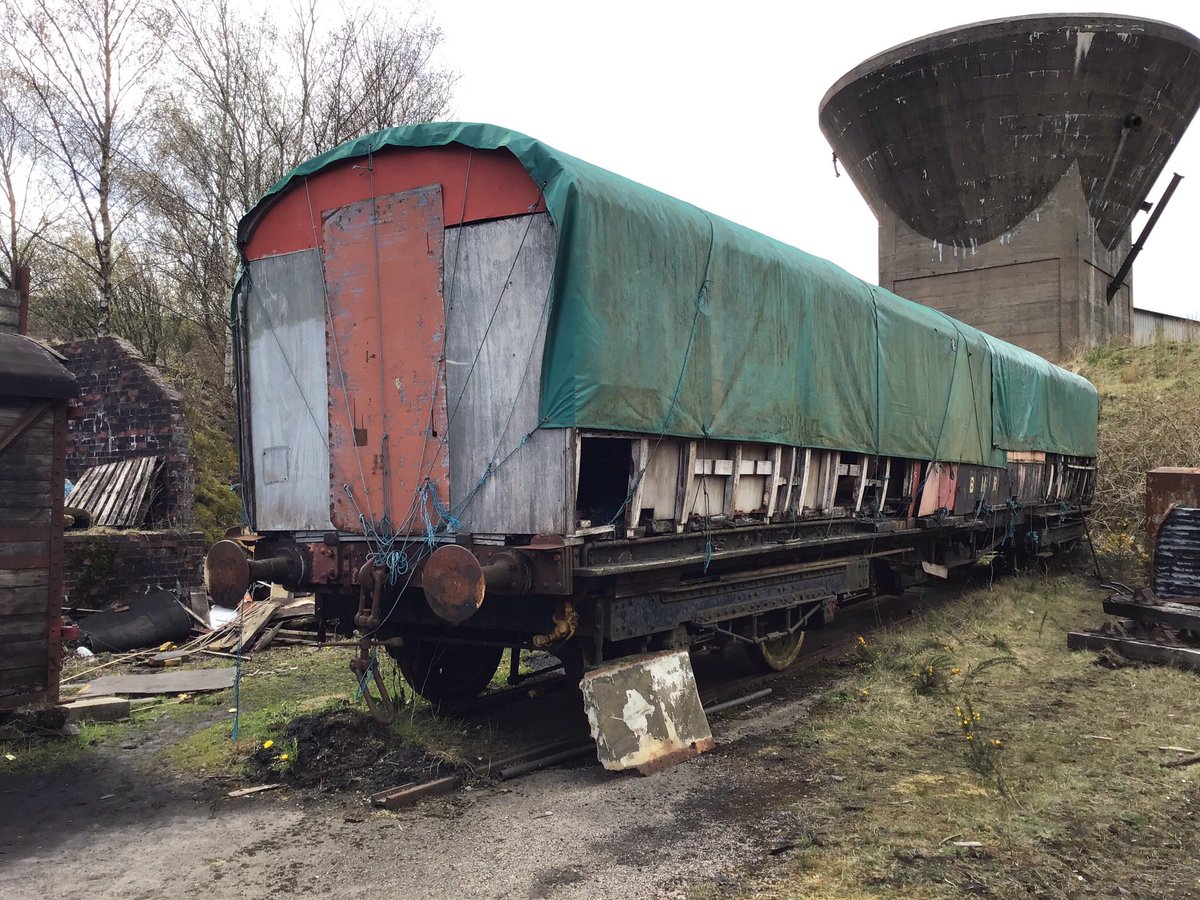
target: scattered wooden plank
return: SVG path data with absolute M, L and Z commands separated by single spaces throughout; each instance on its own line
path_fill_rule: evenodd
M 148 661 L 150 665 L 167 667 L 176 665 L 190 658 L 192 652 L 185 650 L 177 649 L 174 650 L 155 653 Z
M 119 664 L 130 663 L 152 656 L 156 651 L 136 651 L 119 655 L 103 663 L 62 679 L 62 684 L 80 680 L 94 672 Z
M 227 793 L 227 797 L 233 798 L 247 796 L 283 787 L 282 783 L 271 783 L 263 785 L 235 790 Z
M 266 630 L 257 640 L 252 647 L 252 652 L 256 652 L 267 648 L 279 633 L 284 623 L 280 620 Z
M 1200 650 L 1183 647 L 1170 647 L 1137 639 L 1117 637 L 1087 632 L 1072 631 L 1067 634 L 1068 649 L 1097 651 L 1110 649 L 1126 658 L 1139 661 L 1166 664 L 1173 664 L 1200 672 Z
M 189 615 L 197 624 L 202 632 L 205 633 L 212 631 L 210 624 L 202 618 L 188 605 L 180 602 L 180 604 Z
M 282 604 L 278 607 L 274 615 L 274 619 L 301 618 L 315 616 L 315 600 L 310 597 L 302 597 Z
M 89 696 L 114 695 L 120 694 L 143 695 L 194 693 L 220 690 L 232 687 L 236 670 L 232 667 L 213 669 L 204 669 L 148 674 L 103 676 L 82 687 L 81 694 Z
M 1111 596 L 1103 601 L 1103 608 L 1106 613 L 1124 617 L 1146 623 L 1161 624 L 1193 631 L 1200 631 L 1200 609 L 1195 606 L 1173 601 L 1161 601 L 1155 604 L 1144 604 L 1117 597 Z
M 456 789 L 462 782 L 462 776 L 456 774 L 424 782 L 414 782 L 388 789 L 372 795 L 369 802 L 374 806 L 392 810 L 411 805 L 422 798 L 446 794 Z

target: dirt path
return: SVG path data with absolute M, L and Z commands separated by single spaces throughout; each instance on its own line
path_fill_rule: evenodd
M 273 793 L 233 800 L 170 784 L 151 784 L 138 764 L 123 762 L 119 750 L 101 752 L 92 765 L 54 780 L 43 776 L 5 783 L 0 831 L 0 895 L 9 898 L 161 897 L 168 893 L 215 897 L 256 897 L 331 894 L 341 897 L 378 896 L 381 889 L 403 898 L 614 898 L 682 896 L 686 882 L 730 878 L 796 838 L 802 825 L 789 805 L 806 786 L 806 774 L 790 754 L 776 753 L 759 733 L 803 717 L 807 698 L 800 694 L 769 700 L 716 720 L 715 730 L 754 734 L 690 763 L 650 778 L 608 774 L 594 764 L 544 771 L 504 785 L 480 787 L 396 813 L 369 811 L 359 798 Z
M 820 788 L 831 773 L 813 773 L 799 750 L 787 745 L 789 727 L 802 720 L 821 688 L 812 673 L 803 671 L 775 683 L 773 696 L 713 718 L 717 750 L 653 777 L 607 773 L 593 762 L 540 772 L 502 785 L 482 785 L 396 813 L 370 810 L 360 796 L 281 790 L 238 799 L 226 799 L 223 788 L 166 780 L 154 763 L 156 746 L 170 736 L 152 735 L 140 746 L 103 746 L 83 765 L 63 774 L 0 778 L 0 896 L 13 899 L 192 896 L 244 898 L 317 895 L 414 898 L 679 898 L 707 882 L 731 884 L 807 839 L 801 797 Z M 839 630 L 842 639 L 855 631 L 852 617 Z M 874 610 L 859 612 L 863 621 L 874 620 Z

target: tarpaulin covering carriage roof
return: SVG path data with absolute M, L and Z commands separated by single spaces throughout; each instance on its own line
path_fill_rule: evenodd
M 541 425 L 758 442 L 1003 466 L 1006 450 L 1036 450 L 1094 457 L 1097 449 L 1098 397 L 1089 381 L 930 308 L 866 283 L 833 264 L 557 150 L 520 133 L 482 124 L 439 123 L 391 128 L 347 143 L 300 165 L 272 188 L 240 223 L 239 238 L 243 244 L 275 199 L 307 177 L 337 163 L 394 148 L 463 145 L 473 149 L 511 151 L 541 189 L 559 235 L 552 308 L 541 382 Z

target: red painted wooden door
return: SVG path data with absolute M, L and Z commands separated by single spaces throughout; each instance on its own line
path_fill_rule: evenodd
M 441 188 L 434 186 L 357 202 L 323 214 L 324 273 L 329 307 L 326 342 L 329 377 L 329 405 L 331 521 L 338 530 L 361 532 L 360 514 L 377 529 L 385 516 L 396 531 L 419 531 L 423 527 L 415 496 L 428 476 L 441 502 L 449 506 L 446 402 L 442 364 L 445 330 L 442 279 L 444 219 Z

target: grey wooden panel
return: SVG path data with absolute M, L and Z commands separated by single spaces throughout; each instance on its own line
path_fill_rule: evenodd
M 250 267 L 251 284 L 247 300 L 250 411 L 256 526 L 260 530 L 331 530 L 328 434 L 328 382 L 325 340 L 326 335 L 323 274 L 319 251 L 308 250 L 251 261 Z
M 538 423 L 542 358 L 547 322 L 546 305 L 554 269 L 556 235 L 547 213 L 466 225 L 446 231 L 443 290 L 447 306 L 447 401 L 450 418 L 449 431 L 451 498 L 464 531 L 480 533 L 564 533 L 570 530 L 574 503 L 574 439 L 570 429 L 537 429 L 522 447 L 521 441 Z M 464 507 L 464 500 L 480 483 L 489 463 L 497 463 L 513 452 Z

